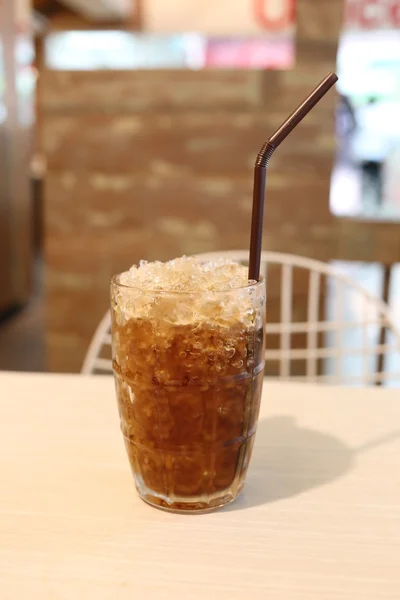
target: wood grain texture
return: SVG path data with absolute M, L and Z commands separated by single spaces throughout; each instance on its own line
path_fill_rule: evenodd
M 396 390 L 357 389 L 351 390 L 266 382 L 254 457 L 243 496 L 226 510 L 203 516 L 169 515 L 146 506 L 136 495 L 120 435 L 112 378 L 104 377 L 4 374 L 0 375 L 0 567 L 1 597 L 8 600 L 32 599 L 121 600 L 136 598 L 205 600 L 203 598 L 298 600 L 394 600 L 400 597 L 400 400 Z

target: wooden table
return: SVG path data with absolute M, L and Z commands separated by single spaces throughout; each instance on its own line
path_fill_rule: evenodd
M 199 516 L 174 515 L 155 510 L 137 499 L 120 435 L 112 378 L 105 377 L 17 374 L 0 374 L 0 599 L 5 600 L 128 600 L 136 599 L 235 600 L 373 600 L 400 599 L 400 390 L 344 389 L 266 382 L 256 447 L 245 491 L 239 500 L 223 511 Z

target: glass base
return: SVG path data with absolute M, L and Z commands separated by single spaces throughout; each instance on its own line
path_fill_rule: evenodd
M 235 501 L 239 496 L 241 492 L 241 488 L 235 496 L 231 493 L 212 498 L 207 501 L 197 500 L 193 498 L 177 498 L 172 501 L 168 501 L 156 494 L 152 493 L 149 489 L 144 493 L 138 489 L 139 496 L 144 502 L 153 507 L 170 513 L 202 514 L 209 513 L 221 508 Z

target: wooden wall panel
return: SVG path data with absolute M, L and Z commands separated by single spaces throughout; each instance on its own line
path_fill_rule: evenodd
M 43 120 L 41 141 L 49 166 L 46 188 L 46 299 L 48 314 L 47 340 L 49 369 L 60 371 L 79 370 L 91 334 L 107 307 L 109 277 L 142 258 L 164 260 L 179 255 L 219 249 L 243 248 L 249 244 L 253 163 L 258 150 L 268 136 L 328 70 L 334 70 L 342 9 L 342 0 L 298 0 L 297 69 L 285 72 L 240 71 L 58 72 L 43 71 L 40 81 L 40 104 Z M 330 176 L 335 151 L 333 115 L 335 96 L 333 92 L 315 109 L 277 152 L 269 167 L 264 248 L 292 252 L 329 260 L 346 248 L 346 243 L 338 241 L 338 231 L 342 234 L 346 227 L 338 226 L 329 211 Z

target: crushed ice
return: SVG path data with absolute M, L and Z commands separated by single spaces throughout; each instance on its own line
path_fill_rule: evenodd
M 129 287 L 135 287 L 148 291 L 183 292 L 226 291 L 247 286 L 249 284 L 246 267 L 228 259 L 219 259 L 202 263 L 191 257 L 184 256 L 164 263 L 158 261 L 154 262 L 140 261 L 139 266 L 133 265 L 131 269 L 120 276 L 120 283 Z
M 184 256 L 164 263 L 141 261 L 139 265 L 120 275 L 117 281 L 124 286 L 115 291 L 114 300 L 118 306 L 119 319 L 140 318 L 153 318 L 176 323 L 192 323 L 206 319 L 216 325 L 234 321 L 251 322 L 257 308 L 264 302 L 263 290 L 249 286 L 247 267 L 223 258 L 202 263 L 194 258 Z M 177 297 L 175 293 L 182 293 L 182 297 Z

